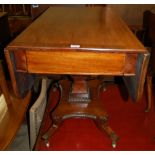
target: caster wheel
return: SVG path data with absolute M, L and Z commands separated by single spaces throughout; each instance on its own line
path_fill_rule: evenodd
M 145 112 L 147 113 L 151 110 L 148 109 L 146 109 Z
M 104 93 L 107 89 L 106 88 L 106 85 L 104 84 L 101 85 L 101 89 Z
M 55 86 L 52 91 L 55 92 L 57 91 L 57 88 Z
M 116 142 L 112 142 L 112 148 L 116 148 Z
M 49 148 L 50 146 L 49 142 L 45 142 L 46 147 Z

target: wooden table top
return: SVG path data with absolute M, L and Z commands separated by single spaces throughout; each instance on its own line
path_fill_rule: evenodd
M 83 49 L 81 50 L 87 49 L 91 50 L 100 51 L 130 52 L 143 53 L 147 51 L 143 46 L 129 29 L 128 27 L 116 13 L 112 11 L 110 7 L 69 7 L 65 7 L 51 7 L 37 19 L 28 27 L 14 40 L 9 44 L 8 48 L 19 48 L 42 49 Z

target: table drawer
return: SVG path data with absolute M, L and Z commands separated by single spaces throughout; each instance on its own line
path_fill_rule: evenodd
M 88 52 L 62 52 L 55 51 L 57 52 L 49 51 L 28 51 L 26 52 L 27 64 L 27 69 L 29 73 L 35 73 L 56 74 L 76 74 L 80 75 L 84 74 L 91 75 L 122 75 L 124 70 L 125 60 L 125 54 L 104 53 Z

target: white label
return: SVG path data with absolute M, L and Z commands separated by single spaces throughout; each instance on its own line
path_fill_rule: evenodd
M 73 48 L 80 48 L 80 45 L 75 45 L 71 44 L 70 47 Z

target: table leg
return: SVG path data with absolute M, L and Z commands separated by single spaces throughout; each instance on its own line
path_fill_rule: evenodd
M 98 118 L 94 120 L 94 121 L 96 125 L 101 131 L 106 133 L 110 138 L 112 141 L 112 147 L 115 148 L 116 147 L 116 143 L 119 138 L 112 129 L 108 126 L 107 121 L 108 120 L 103 119 L 105 118 L 99 117 Z
M 62 122 L 66 119 L 73 118 L 86 118 L 93 119 L 98 128 L 109 136 L 112 141 L 112 147 L 115 148 L 116 146 L 116 142 L 118 139 L 118 137 L 113 130 L 109 127 L 107 122 L 108 120 L 108 115 L 99 99 L 99 91 L 102 91 L 99 86 L 100 86 L 100 81 L 98 80 L 93 80 L 90 82 L 86 81 L 86 77 L 85 76 L 82 80 L 82 77 L 73 77 L 74 80 L 72 82 L 64 81 L 60 82 L 62 89 L 62 95 L 60 103 L 54 111 L 53 111 L 51 116 L 52 120 L 52 124 L 48 131 L 41 137 L 45 140 L 47 148 L 49 144 L 48 141 L 52 136 L 58 128 Z
M 62 122 L 62 119 L 61 118 L 53 117 L 52 118 L 52 123 L 50 127 L 46 132 L 47 133 L 43 134 L 42 138 L 45 142 L 46 147 L 50 147 L 49 140 L 50 136 L 51 138 L 52 136 L 56 131 L 59 127 Z

